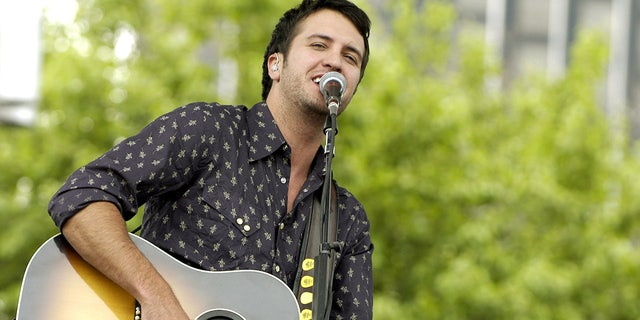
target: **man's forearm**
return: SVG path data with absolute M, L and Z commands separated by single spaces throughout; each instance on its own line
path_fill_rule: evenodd
M 143 307 L 143 311 L 154 312 L 150 309 L 169 308 L 174 310 L 169 311 L 165 310 L 165 314 L 174 312 L 183 313 L 170 287 L 162 277 L 132 242 L 126 229 L 126 225 L 117 207 L 109 202 L 94 202 L 68 220 L 62 228 L 62 232 L 65 237 L 74 248 L 85 260 L 136 298 Z M 145 305 L 149 307 L 145 311 Z

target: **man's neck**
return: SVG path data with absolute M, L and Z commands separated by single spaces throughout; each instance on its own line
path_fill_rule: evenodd
M 267 105 L 277 125 L 283 136 L 294 153 L 300 153 L 304 154 L 309 153 L 314 155 L 318 148 L 322 143 L 324 138 L 323 131 L 324 124 L 326 119 L 319 116 L 310 114 L 302 108 L 297 106 L 290 106 L 273 101 L 268 98 Z

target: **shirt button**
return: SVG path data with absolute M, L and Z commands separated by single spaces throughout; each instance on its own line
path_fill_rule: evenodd
M 251 228 L 248 224 L 243 226 L 244 231 L 248 232 L 252 229 Z
M 280 223 L 279 226 L 280 230 L 283 230 L 285 228 L 285 224 L 284 223 Z
M 281 181 L 281 183 L 285 184 L 287 181 L 288 180 L 284 177 L 282 177 L 280 181 Z
M 237 218 L 236 222 L 238 223 L 236 224 L 242 225 L 244 222 L 245 221 L 241 218 Z
M 280 272 L 280 266 L 276 264 L 274 267 L 275 272 L 278 273 Z

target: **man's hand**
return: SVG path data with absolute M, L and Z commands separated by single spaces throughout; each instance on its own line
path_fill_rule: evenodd
M 165 303 L 145 304 L 141 304 L 141 320 L 190 320 L 188 316 L 176 300 L 172 303 Z

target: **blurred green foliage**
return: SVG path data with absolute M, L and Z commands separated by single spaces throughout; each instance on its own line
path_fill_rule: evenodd
M 487 80 L 501 75 L 499 66 L 485 64 L 487 53 L 481 38 L 471 34 L 452 35 L 457 13 L 447 1 L 391 1 L 382 8 L 358 0 L 375 21 L 371 40 L 372 58 L 358 94 L 340 121 L 335 164 L 336 177 L 359 197 L 369 212 L 375 245 L 375 319 L 640 319 L 640 256 L 638 248 L 640 225 L 636 216 L 640 211 L 640 160 L 634 141 L 629 141 L 623 119 L 608 119 L 601 110 L 597 94 L 608 58 L 607 39 L 596 31 L 583 30 L 576 41 L 566 77 L 551 81 L 536 73 L 526 74 L 504 90 L 491 89 Z M 282 12 L 297 2 L 266 0 L 256 1 L 82 0 L 74 25 L 45 24 L 45 59 L 38 124 L 32 128 L 0 127 L 0 262 L 0 320 L 14 317 L 24 267 L 38 246 L 57 231 L 46 213 L 47 201 L 72 170 L 98 156 L 121 138 L 134 133 L 155 117 L 185 103 L 199 100 L 252 105 L 259 100 L 262 57 L 271 31 Z M 226 92 L 220 78 L 231 64 L 238 72 L 238 92 Z M 138 44 L 129 56 L 122 57 L 116 40 L 123 34 L 135 35 Z

